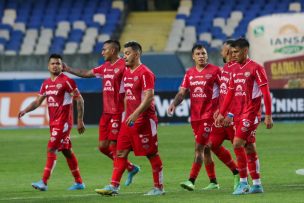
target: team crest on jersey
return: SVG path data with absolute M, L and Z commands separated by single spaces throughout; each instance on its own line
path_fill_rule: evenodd
M 60 89 L 62 86 L 62 84 L 57 84 L 56 87 L 58 89 Z
M 212 74 L 206 74 L 205 77 L 206 79 L 210 79 L 212 76 Z
M 118 123 L 114 122 L 113 124 L 112 122 L 112 128 L 117 128 L 118 127 Z
M 56 131 L 52 131 L 52 136 L 57 136 L 58 132 Z
M 243 126 L 248 127 L 250 126 L 250 123 L 248 122 L 249 121 L 243 120 Z
M 137 81 L 138 80 L 138 76 L 135 76 L 134 79 L 134 81 Z
M 244 73 L 245 77 L 249 77 L 250 76 L 250 72 L 246 72 Z
M 211 128 L 210 127 L 206 127 L 204 128 L 205 132 L 209 133 L 211 130 Z
M 144 145 L 145 144 L 149 142 L 149 138 L 145 137 L 146 138 L 142 138 L 141 141 Z
M 120 71 L 118 70 L 120 69 L 116 68 L 114 69 L 114 73 L 116 73 Z

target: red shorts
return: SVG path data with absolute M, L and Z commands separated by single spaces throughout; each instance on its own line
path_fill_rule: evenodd
M 65 149 L 71 149 L 72 147 L 71 141 L 70 140 L 70 136 L 71 126 L 66 123 L 67 124 L 62 125 L 58 125 L 50 126 L 50 139 L 47 146 L 48 146 L 48 148 L 56 149 L 59 151 L 61 151 Z
M 135 122 L 134 126 L 130 127 L 125 124 L 125 122 L 122 123 L 121 129 L 118 137 L 117 144 L 117 150 L 133 150 L 136 157 L 137 156 L 145 156 L 155 154 L 158 152 L 157 126 L 157 122 L 152 119 L 144 119 L 140 122 Z
M 251 121 L 246 119 L 242 119 L 242 120 L 235 122 L 236 132 L 235 137 L 237 137 L 247 141 L 247 143 L 255 143 L 256 137 L 256 130 L 259 124 L 260 123 L 255 123 Z
M 112 140 L 116 141 L 118 136 L 119 131 L 121 126 L 121 114 L 108 114 L 104 113 L 101 117 L 100 119 L 99 126 L 99 141 L 108 140 Z
M 205 145 L 207 144 L 209 139 L 209 135 L 211 131 L 211 128 L 213 123 L 213 119 L 203 119 L 205 120 L 196 121 L 192 121 L 191 124 L 195 138 L 196 143 L 200 144 Z
M 231 141 L 232 144 L 235 133 L 235 127 L 232 125 L 228 127 L 215 127 L 213 124 L 212 129 L 209 138 L 209 143 L 211 143 L 212 147 L 216 148 L 222 145 L 222 144 L 224 140 L 228 140 Z

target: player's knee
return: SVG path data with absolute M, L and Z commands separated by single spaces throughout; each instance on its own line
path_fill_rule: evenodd
M 247 154 L 256 153 L 256 150 L 255 145 L 251 144 L 247 144 L 245 147 L 246 151 Z
M 117 153 L 116 157 L 117 155 L 117 158 L 127 158 L 128 152 L 123 150 L 118 150 Z

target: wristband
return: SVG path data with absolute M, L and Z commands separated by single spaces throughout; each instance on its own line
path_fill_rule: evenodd
M 235 115 L 229 112 L 228 114 L 227 112 L 227 117 L 231 118 L 235 117 L 233 116 Z

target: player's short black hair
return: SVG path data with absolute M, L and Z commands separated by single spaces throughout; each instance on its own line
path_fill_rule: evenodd
M 115 49 L 117 53 L 120 52 L 121 48 L 120 42 L 117 40 L 109 39 L 111 40 L 107 40 L 103 43 L 106 44 L 111 44 Z
M 206 49 L 205 50 L 207 49 L 202 45 L 203 44 L 197 43 L 193 45 L 192 49 L 191 53 L 192 51 L 192 55 L 196 49 L 200 49 L 198 50 L 202 49 Z
M 232 39 L 229 39 L 225 41 L 224 40 L 223 45 L 225 44 L 230 45 L 236 40 Z
M 53 58 L 57 59 L 61 59 L 62 61 L 62 56 L 59 54 L 54 53 L 50 55 L 48 61 L 51 61 L 49 60 Z
M 124 48 L 126 48 L 131 47 L 134 51 L 138 51 L 141 55 L 142 53 L 142 47 L 138 42 L 134 41 L 130 41 L 124 44 Z
M 243 38 L 240 38 L 236 40 L 231 44 L 231 47 L 238 47 L 242 49 L 243 48 L 249 48 L 250 45 L 247 39 Z

